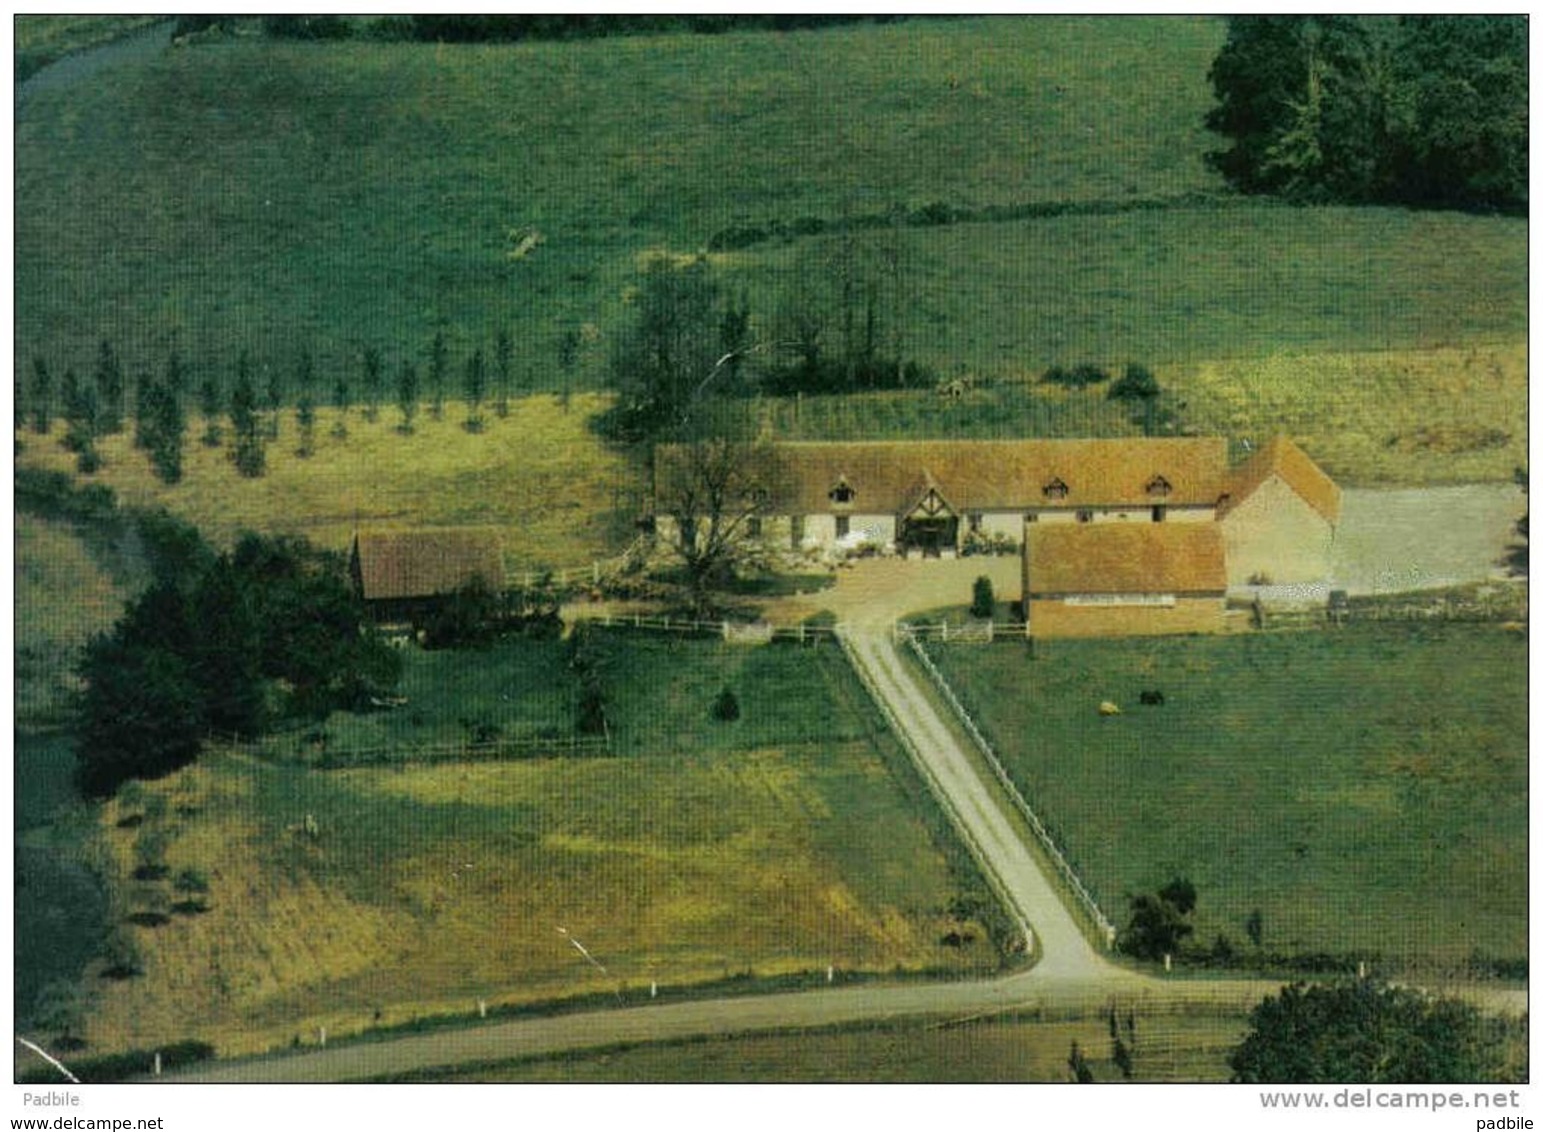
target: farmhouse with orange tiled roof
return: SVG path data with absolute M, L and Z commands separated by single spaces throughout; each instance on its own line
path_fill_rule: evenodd
M 1293 441 L 1279 436 L 1238 466 L 1229 466 L 1223 438 L 786 443 L 763 446 L 756 458 L 764 461 L 764 500 L 749 529 L 763 543 L 798 549 L 832 548 L 861 538 L 911 556 L 953 555 L 974 540 L 1023 540 L 1028 618 L 1033 632 L 1190 632 L 1220 629 L 1227 588 L 1257 583 L 1315 583 L 1325 578 L 1340 506 L 1339 489 Z M 655 453 L 655 499 L 675 498 L 688 466 L 686 449 L 662 445 Z

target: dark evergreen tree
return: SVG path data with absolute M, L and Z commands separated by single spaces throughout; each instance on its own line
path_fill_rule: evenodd
M 174 484 L 181 481 L 186 425 L 180 400 L 169 380 L 161 383 L 152 382 L 147 394 L 149 401 L 149 433 L 147 437 L 150 459 L 157 476 L 166 484 Z M 172 376 L 172 367 L 168 367 L 168 379 Z
M 135 382 L 134 411 L 134 430 L 133 443 L 136 448 L 150 450 L 154 431 L 153 412 L 156 383 L 151 375 L 141 372 Z
M 249 479 L 264 475 L 266 462 L 265 442 L 258 413 L 257 396 L 247 353 L 243 350 L 238 358 L 236 379 L 231 392 L 230 406 L 233 440 L 232 457 L 239 473 Z
M 45 362 L 41 357 L 35 357 L 33 363 L 33 375 L 28 398 L 31 408 L 33 430 L 36 434 L 45 435 L 50 431 L 53 407 L 52 380 Z
M 382 389 L 382 360 L 379 351 L 373 347 L 365 347 L 363 354 L 363 391 L 365 402 L 363 413 L 365 420 L 372 423 L 377 420 Z
M 404 361 L 400 370 L 397 385 L 397 404 L 402 416 L 402 420 L 397 430 L 404 435 L 414 432 L 414 420 L 418 411 L 418 381 L 415 366 L 409 361 Z
M 314 454 L 315 408 L 310 392 L 303 392 L 299 397 L 296 410 L 297 426 L 299 437 L 296 455 L 302 458 L 307 458 Z
M 509 402 L 512 391 L 512 342 L 506 328 L 500 328 L 497 333 L 495 344 L 495 362 L 498 372 L 498 383 L 495 402 L 495 412 L 501 418 L 507 418 L 509 411 Z
M 212 372 L 201 382 L 199 395 L 200 411 L 205 423 L 202 441 L 205 446 L 216 447 L 222 443 L 223 436 L 220 420 L 223 413 L 223 408 L 220 388 Z
M 432 418 L 437 421 L 443 418 L 444 389 L 448 365 L 448 350 L 443 331 L 438 331 L 431 343 L 429 373 L 430 410 Z
M 105 339 L 100 343 L 95 379 L 101 413 L 100 432 L 105 435 L 121 432 L 123 425 L 125 382 L 121 365 L 109 341 Z
M 185 654 L 191 631 L 183 594 L 173 584 L 159 582 L 134 603 L 112 634 L 97 636 L 87 645 L 80 670 L 86 689 L 78 737 L 79 780 L 84 793 L 97 797 L 110 795 L 120 783 L 132 778 L 156 778 L 194 760 L 201 746 L 202 723 L 197 682 Z
M 61 443 L 69 451 L 79 451 L 80 438 L 77 431 L 81 413 L 81 403 L 80 386 L 73 369 L 67 369 L 60 386 L 60 401 L 66 428 Z
M 481 431 L 483 424 L 481 413 L 481 406 L 486 393 L 486 378 L 483 352 L 480 347 L 475 349 L 467 360 L 463 386 L 467 404 L 467 415 L 464 427 L 471 432 Z
M 333 437 L 343 439 L 348 435 L 347 418 L 351 403 L 351 390 L 345 373 L 341 369 L 335 379 L 333 391 L 334 421 L 331 431 Z

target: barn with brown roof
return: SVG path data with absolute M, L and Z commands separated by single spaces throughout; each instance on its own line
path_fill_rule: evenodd
M 1229 582 L 1234 585 L 1315 583 L 1327 577 L 1334 538 L 1340 518 L 1341 494 L 1336 484 L 1289 438 L 1277 435 L 1236 468 L 1216 511 L 1226 544 Z
M 1023 592 L 1030 636 L 1038 637 L 1114 636 L 1214 632 L 1225 629 L 1227 574 L 1222 534 L 1216 524 L 1125 524 L 1051 524 L 1026 526 Z
M 497 532 L 487 528 L 444 528 L 397 531 L 356 532 L 350 554 L 350 577 L 374 617 L 387 620 L 413 620 L 431 611 L 440 600 L 477 579 L 496 592 L 504 587 L 503 554 Z

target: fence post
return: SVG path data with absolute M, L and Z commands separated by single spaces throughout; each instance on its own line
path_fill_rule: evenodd
M 593 582 L 598 585 L 601 577 L 601 566 L 598 560 L 593 563 Z

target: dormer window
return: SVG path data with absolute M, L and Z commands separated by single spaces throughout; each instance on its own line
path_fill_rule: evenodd
M 831 501 L 839 505 L 851 503 L 855 497 L 855 491 L 843 476 L 831 490 L 828 494 Z
M 1068 486 L 1057 476 L 1042 487 L 1043 494 L 1047 499 L 1058 500 L 1064 499 L 1068 493 Z
M 1162 475 L 1155 475 L 1146 485 L 1145 491 L 1148 495 L 1165 499 L 1171 490 L 1171 485 Z

